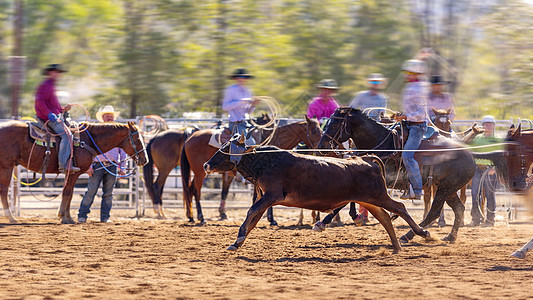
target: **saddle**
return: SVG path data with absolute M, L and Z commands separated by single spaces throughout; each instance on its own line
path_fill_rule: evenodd
M 36 141 L 36 144 L 47 147 L 55 147 L 55 145 L 60 139 L 59 137 L 53 136 L 49 133 L 55 132 L 50 128 L 44 128 L 45 124 L 40 118 L 36 118 L 37 122 L 26 121 L 29 129 L 29 134 L 32 139 Z
M 230 128 L 226 126 L 219 129 L 214 130 L 214 132 L 211 137 L 208 144 L 213 147 L 220 149 L 222 145 L 229 141 L 232 135 L 232 132 L 228 129 Z

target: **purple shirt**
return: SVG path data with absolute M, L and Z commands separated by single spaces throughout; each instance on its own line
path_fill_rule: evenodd
M 416 81 L 414 82 L 408 82 L 405 87 L 403 93 L 403 102 L 404 112 L 407 117 L 407 121 L 418 122 L 423 122 L 428 120 L 426 111 L 427 109 L 428 87 L 426 82 Z
M 323 96 L 319 95 L 319 96 L 313 99 L 309 105 L 307 115 L 310 118 L 316 117 L 319 121 L 323 118 L 329 118 L 335 111 L 335 109 L 339 107 L 339 105 L 332 96 L 328 97 L 328 100 L 325 104 L 322 100 Z
M 116 147 L 103 154 L 96 156 L 93 162 L 100 162 L 105 163 L 110 161 L 114 163 L 118 164 L 120 169 L 124 169 L 126 165 L 126 161 L 127 155 L 122 148 Z M 91 167 L 92 169 L 92 164 Z
M 248 114 L 252 112 L 254 109 L 251 102 L 252 92 L 247 87 L 235 84 L 226 88 L 223 101 L 222 108 L 229 112 L 229 122 L 237 122 L 242 121 L 248 118 Z
M 38 117 L 43 120 L 48 122 L 48 114 L 51 112 L 55 114 L 60 114 L 63 110 L 61 106 L 55 93 L 55 79 L 50 78 L 41 83 L 36 92 L 35 105 L 35 110 Z
M 433 108 L 437 110 L 446 110 L 451 109 L 451 111 L 449 117 L 449 118 L 452 122 L 455 116 L 454 109 L 453 98 L 452 94 L 448 93 L 443 93 L 437 94 L 431 93 L 429 94 L 428 103 L 428 113 L 430 117 L 436 116 L 434 115 L 432 108 Z

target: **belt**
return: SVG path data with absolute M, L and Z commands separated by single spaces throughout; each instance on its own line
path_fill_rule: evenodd
M 116 165 L 116 163 L 114 162 L 104 161 L 106 162 L 93 162 L 93 164 L 98 166 L 103 165 L 104 167 L 113 166 L 111 165 Z
M 485 165 L 477 165 L 477 167 L 479 170 L 483 170 L 483 171 L 488 169 L 493 166 Z
M 406 121 L 406 124 L 409 125 L 414 125 L 426 123 L 425 121 L 416 122 L 412 121 Z

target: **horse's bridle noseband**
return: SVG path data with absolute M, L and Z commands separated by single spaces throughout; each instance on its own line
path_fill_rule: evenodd
M 140 136 L 140 132 L 137 130 L 132 132 L 131 128 L 128 126 L 129 135 L 125 138 L 123 143 L 122 144 L 121 148 L 124 148 L 124 145 L 129 141 L 134 151 L 134 154 L 129 156 L 135 160 L 136 164 L 139 164 L 140 157 L 140 153 L 144 152 L 146 148 L 143 142 L 143 147 L 137 151 L 137 147 L 133 138 L 134 135 L 139 134 Z

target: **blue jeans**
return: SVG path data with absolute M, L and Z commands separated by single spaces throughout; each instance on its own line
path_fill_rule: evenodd
M 87 190 L 84 195 L 79 208 L 78 218 L 87 218 L 87 216 L 90 212 L 90 208 L 93 202 L 101 182 L 103 182 L 102 192 L 103 190 L 102 198 L 100 216 L 100 221 L 105 221 L 109 219 L 110 215 L 110 211 L 112 207 L 113 191 L 116 181 L 116 177 L 105 170 L 99 163 L 93 164 L 94 174 L 89 180 Z M 117 166 L 111 165 L 106 167 L 111 173 L 116 174 L 117 170 Z
M 49 121 L 48 126 L 53 129 L 55 133 L 59 134 L 61 141 L 59 145 L 58 154 L 58 164 L 60 169 L 65 169 L 71 154 L 72 135 L 68 132 L 67 134 L 67 129 L 62 121 Z
M 237 133 L 242 134 L 243 130 L 248 135 L 251 125 L 245 120 L 242 121 L 234 122 L 230 122 L 229 124 L 229 128 L 232 132 L 232 134 L 233 134 Z M 246 144 L 249 145 L 254 145 L 257 143 L 251 134 L 250 136 L 247 140 L 246 138 Z
M 472 222 L 477 225 L 482 222 L 482 214 L 480 210 L 480 200 L 484 193 L 486 200 L 486 207 L 487 211 L 486 216 L 486 222 L 490 223 L 494 223 L 496 205 L 495 196 L 495 191 L 497 183 L 497 174 L 491 175 L 486 174 L 484 177 L 485 168 L 481 168 L 478 166 L 472 179 L 472 208 L 471 210 Z M 482 176 L 483 178 L 483 182 L 481 182 Z
M 407 174 L 410 182 L 416 195 L 420 195 L 422 191 L 423 184 L 421 174 L 418 163 L 414 158 L 415 152 L 406 151 L 408 152 L 403 152 L 403 162 L 406 168 Z M 423 136 L 427 129 L 427 123 L 421 123 L 417 124 L 407 125 L 407 129 L 409 133 L 408 138 L 404 146 L 404 150 L 416 150 L 418 149 L 423 138 Z

